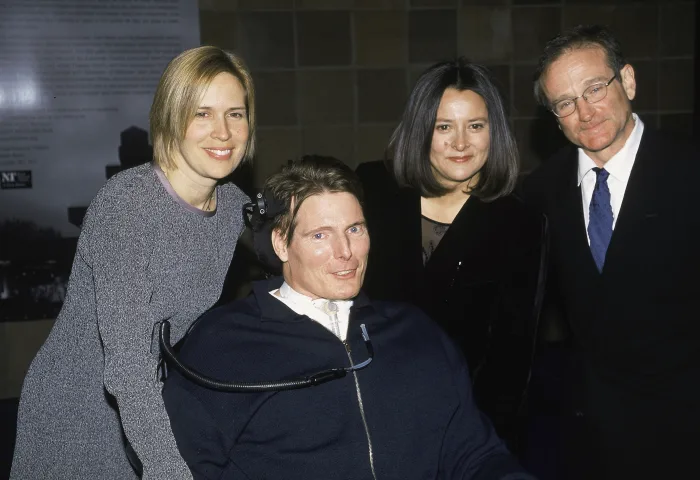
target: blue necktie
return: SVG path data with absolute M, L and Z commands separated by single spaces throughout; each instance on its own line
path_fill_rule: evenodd
M 609 174 L 605 169 L 595 167 L 592 170 L 596 172 L 597 177 L 589 208 L 589 220 L 588 231 L 592 255 L 599 271 L 602 271 L 605 260 L 606 252 L 612 235 L 613 215 L 610 200 L 610 193 L 607 182 Z

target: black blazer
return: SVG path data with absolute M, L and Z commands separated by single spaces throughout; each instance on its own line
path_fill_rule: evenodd
M 500 435 L 508 437 L 523 401 L 529 377 L 543 289 L 546 258 L 546 227 L 544 217 L 531 211 L 512 195 L 487 204 L 472 196 L 458 214 L 424 267 L 422 253 L 420 194 L 414 190 L 399 188 L 381 161 L 359 165 L 357 172 L 362 181 L 365 195 L 364 208 L 371 240 L 369 261 L 363 289 L 373 298 L 410 302 L 424 309 L 459 345 L 467 358 L 478 404 L 492 418 Z
M 700 309 L 696 300 L 700 294 L 700 201 L 696 185 L 700 177 L 700 157 L 697 149 L 687 141 L 645 128 L 607 254 L 603 272 L 599 273 L 590 254 L 584 223 L 580 188 L 577 184 L 577 150 L 572 147 L 562 150 L 526 180 L 523 193 L 526 199 L 549 217 L 553 288 L 559 292 L 583 362 L 583 409 L 594 437 L 590 443 L 600 446 L 608 471 L 623 478 L 677 478 L 668 475 L 670 470 L 686 464 L 692 451 L 700 451 Z

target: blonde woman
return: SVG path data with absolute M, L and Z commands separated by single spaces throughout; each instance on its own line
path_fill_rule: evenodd
M 163 404 L 159 374 L 159 354 L 153 328 L 162 319 L 170 320 L 174 342 L 183 336 L 190 323 L 217 301 L 243 224 L 241 210 L 247 199 L 241 190 L 224 180 L 240 163 L 253 157 L 255 141 L 254 91 L 251 76 L 239 58 L 214 47 L 200 47 L 183 52 L 169 63 L 159 83 L 150 112 L 151 133 L 154 146 L 154 162 L 125 170 L 108 181 L 90 205 L 82 228 L 65 302 L 50 335 L 32 363 L 24 383 L 18 417 L 18 433 L 11 478 L 129 479 L 142 475 L 143 479 L 192 478 L 179 454 Z

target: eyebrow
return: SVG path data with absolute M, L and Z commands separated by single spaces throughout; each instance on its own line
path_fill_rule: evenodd
M 307 236 L 311 234 L 323 231 L 334 230 L 334 227 L 326 225 L 322 226 L 315 228 L 311 229 L 302 233 L 303 236 Z M 344 230 L 357 226 L 366 226 L 366 220 L 359 220 L 345 227 L 344 226 Z
M 487 117 L 476 117 L 467 120 L 467 123 L 470 123 L 478 121 L 486 122 L 488 121 Z M 451 123 L 455 121 L 454 120 L 442 118 L 436 118 L 436 123 L 443 122 L 447 123 Z
M 242 110 L 245 111 L 247 107 L 241 106 L 238 107 L 232 107 L 227 109 L 226 111 Z M 202 106 L 197 107 L 198 110 L 211 110 L 214 108 L 209 106 L 204 105 Z
M 346 230 L 353 227 L 358 226 L 366 226 L 366 222 L 365 220 L 361 220 L 356 222 L 346 227 Z

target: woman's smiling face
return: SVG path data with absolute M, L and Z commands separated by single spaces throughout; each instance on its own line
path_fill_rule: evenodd
M 434 175 L 439 183 L 450 190 L 466 187 L 471 181 L 472 185 L 478 178 L 478 174 L 488 159 L 490 144 L 490 132 L 487 106 L 482 97 L 471 90 L 458 90 L 454 88 L 447 88 L 444 92 L 437 111 L 435 126 L 433 133 L 430 154 L 430 161 Z

